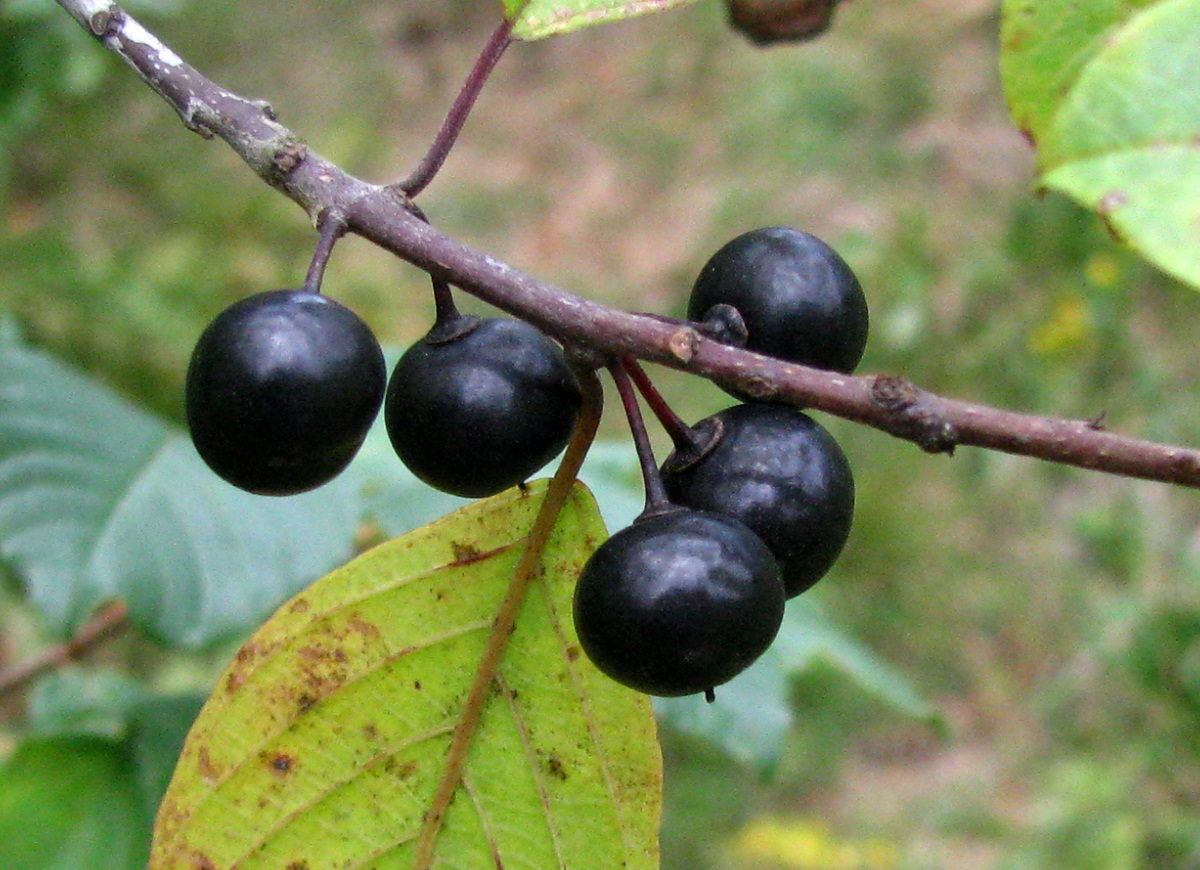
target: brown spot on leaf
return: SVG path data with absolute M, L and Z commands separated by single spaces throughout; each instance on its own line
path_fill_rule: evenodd
M 568 778 L 568 774 L 560 759 L 553 755 L 549 755 L 544 762 L 544 768 L 549 775 L 561 781 L 566 781 Z
M 343 686 L 349 677 L 349 654 L 344 647 L 353 630 L 348 627 L 330 627 L 325 630 L 326 636 L 296 650 L 296 659 L 299 667 L 298 684 L 288 690 L 292 702 L 306 709 L 318 700 L 328 696 Z M 368 623 L 359 619 L 359 629 L 369 632 Z
M 381 632 L 377 625 L 364 619 L 358 614 L 353 614 L 348 621 L 347 626 L 350 630 L 367 637 L 377 638 L 381 636 Z
M 317 646 L 307 646 L 299 649 L 296 654 L 310 664 L 335 663 L 344 663 L 348 658 L 345 650 L 340 647 L 324 648 Z
M 579 657 L 581 653 L 581 648 L 575 645 L 571 645 L 566 648 L 566 654 L 568 661 L 575 662 Z
M 190 863 L 192 870 L 217 870 L 216 866 L 208 856 L 200 852 L 194 852 L 191 857 Z
M 309 870 L 309 864 L 303 860 L 291 862 L 287 866 L 287 870 Z
M 290 773 L 295 763 L 294 757 L 284 753 L 279 753 L 270 758 L 270 766 L 273 772 L 280 776 L 285 776 Z
M 218 781 L 220 778 L 220 771 L 217 766 L 211 759 L 207 746 L 201 746 L 198 751 L 197 758 L 197 764 L 198 770 L 202 778 L 211 783 Z
M 451 544 L 454 557 L 454 564 L 458 565 L 471 563 L 479 560 L 482 556 L 481 552 L 473 543 L 456 541 Z
M 288 609 L 292 613 L 308 613 L 311 608 L 311 604 L 306 598 L 298 597 L 292 601 Z
M 252 641 L 240 648 L 236 654 L 225 683 L 227 693 L 232 693 L 241 687 L 262 651 L 258 644 Z
M 393 757 L 389 757 L 384 763 L 384 771 L 400 779 L 407 779 L 418 772 L 418 766 L 415 762 L 410 760 L 402 763 L 398 761 Z

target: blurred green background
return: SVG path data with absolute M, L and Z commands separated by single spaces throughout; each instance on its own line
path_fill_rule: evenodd
M 760 50 L 726 28 L 720 4 L 707 0 L 685 10 L 511 48 L 443 171 L 421 203 L 442 230 L 579 294 L 633 310 L 680 314 L 695 273 L 721 242 L 758 225 L 793 224 L 831 241 L 859 273 L 872 307 L 872 336 L 861 371 L 899 373 L 936 392 L 1022 411 L 1087 419 L 1103 413 L 1110 429 L 1164 441 L 1198 444 L 1200 348 L 1193 339 L 1200 299 L 1115 245 L 1095 218 L 1060 198 L 1034 194 L 1032 152 L 1007 120 L 997 79 L 998 4 L 979 0 L 860 0 L 839 10 L 832 32 L 812 44 Z M 665 866 L 674 870 L 968 870 L 1200 868 L 1200 509 L 1195 494 L 966 449 L 949 459 L 833 419 L 859 483 L 855 531 L 843 559 L 815 594 L 827 610 L 912 681 L 945 717 L 942 729 L 903 718 L 834 672 L 809 671 L 791 687 L 797 719 L 781 769 L 764 779 L 698 742 L 667 735 L 668 785 Z M 7 0 L 0 4 L 0 305 L 34 340 L 149 407 L 178 420 L 189 348 L 207 321 L 236 297 L 302 281 L 314 236 L 303 212 L 255 179 L 225 147 L 186 133 L 173 113 L 48 0 Z M 421 154 L 495 20 L 500 3 L 433 0 L 270 3 L 177 1 L 133 5 L 169 45 L 224 86 L 271 102 L 282 120 L 324 155 L 373 182 L 399 179 Z M 352 238 L 337 247 L 325 290 L 360 311 L 387 345 L 404 346 L 426 330 L 433 310 L 424 275 Z M 10 583 L 0 617 L 0 669 L 24 659 L 46 642 Z M 696 419 L 729 403 L 718 389 L 672 372 L 653 373 L 682 416 Z M 20 696 L 0 705 L 0 758 L 14 746 L 26 714 Z M 610 412 L 605 435 L 621 439 L 626 425 Z

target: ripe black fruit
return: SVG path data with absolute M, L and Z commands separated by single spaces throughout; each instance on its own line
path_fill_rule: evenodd
M 822 369 L 851 373 L 859 363 L 865 348 L 869 324 L 867 304 L 859 282 L 843 258 L 816 237 L 795 229 L 772 227 L 747 232 L 724 245 L 710 259 L 697 277 L 689 302 L 688 317 L 699 322 L 715 304 L 731 304 L 742 316 L 748 332 L 746 348 L 769 356 Z
M 849 534 L 854 512 L 854 481 L 848 461 L 833 436 L 807 414 L 787 406 L 757 403 L 734 406 L 702 421 L 694 429 L 705 448 L 698 451 L 676 451 L 663 464 L 663 482 L 671 502 L 732 517 L 746 525 L 766 543 L 779 562 L 787 596 L 792 597 L 810 588 L 829 570 L 841 552 Z
M 193 352 L 185 383 L 187 423 L 197 450 L 213 471 L 235 486 L 261 495 L 291 495 L 326 483 L 346 467 L 360 447 L 380 407 L 386 383 L 386 366 L 380 346 L 368 326 L 350 309 L 322 295 L 298 290 L 280 290 L 255 294 L 223 310 L 203 332 Z
M 531 325 L 514 319 L 472 319 L 466 330 L 437 328 L 403 354 L 392 375 L 385 402 L 385 419 L 390 440 L 400 459 L 417 477 L 437 489 L 472 499 L 493 494 L 526 480 L 562 450 L 571 435 L 581 402 L 580 388 L 560 348 Z
M 640 519 L 602 544 L 585 565 L 574 596 L 574 622 L 582 647 L 597 668 L 616 681 L 642 692 L 665 697 L 704 692 L 729 680 L 754 662 L 776 638 L 784 610 L 784 596 L 777 563 L 761 540 L 740 523 L 714 513 L 677 509 Z

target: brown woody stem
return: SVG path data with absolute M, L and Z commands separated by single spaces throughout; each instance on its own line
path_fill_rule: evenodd
M 345 217 L 347 229 L 487 302 L 528 321 L 562 341 L 608 359 L 630 356 L 679 369 L 756 397 L 817 409 L 868 425 L 913 442 L 926 451 L 950 453 L 958 446 L 976 446 L 1124 476 L 1200 488 L 1200 450 L 1154 443 L 1105 431 L 1096 422 L 1036 417 L 948 399 L 924 391 L 903 379 L 887 375 L 854 377 L 792 365 L 717 342 L 691 326 L 608 308 L 564 291 L 440 233 L 413 214 L 407 196 L 395 187 L 374 185 L 355 178 L 307 147 L 294 133 L 279 123 L 268 105 L 235 95 L 205 78 L 118 7 L 103 0 L 57 0 L 80 24 L 120 57 L 177 111 L 190 130 L 224 139 L 261 178 L 315 216 L 332 207 Z

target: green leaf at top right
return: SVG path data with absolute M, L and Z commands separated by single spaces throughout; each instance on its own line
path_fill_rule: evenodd
M 1164 271 L 1200 289 L 1200 0 L 1006 0 L 1004 7 L 1001 68 L 1004 90 L 1014 120 L 1035 144 L 1041 185 L 1064 193 L 1097 212 L 1116 235 Z

